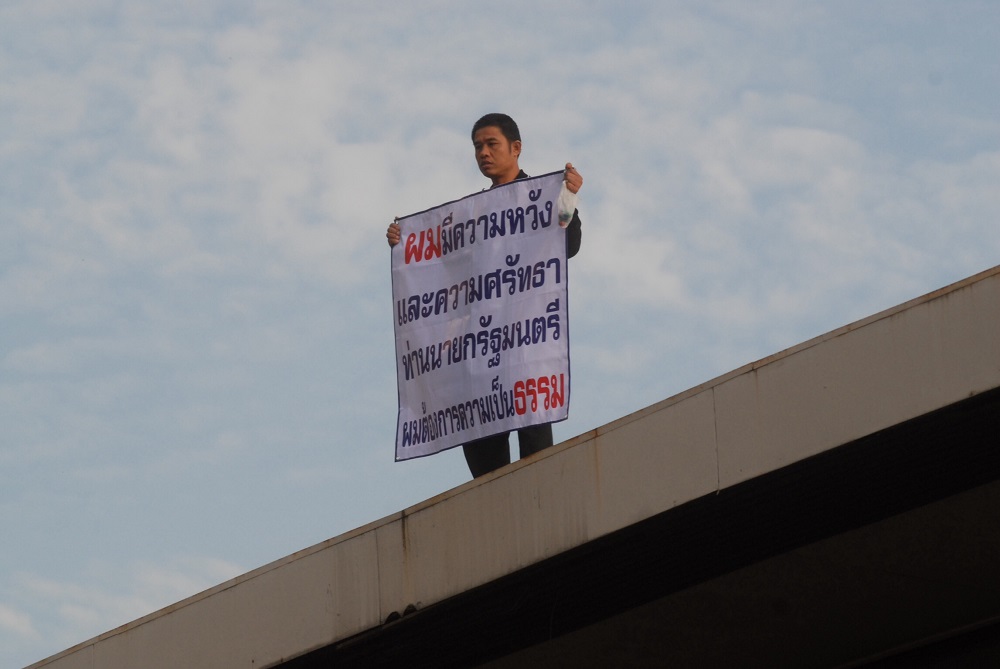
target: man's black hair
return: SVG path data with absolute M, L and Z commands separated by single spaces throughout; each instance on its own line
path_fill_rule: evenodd
M 474 141 L 475 135 L 479 130 L 485 127 L 497 127 L 508 141 L 512 143 L 521 140 L 519 129 L 516 123 L 510 116 L 500 113 L 491 113 L 483 116 L 475 123 L 472 129 L 471 135 Z

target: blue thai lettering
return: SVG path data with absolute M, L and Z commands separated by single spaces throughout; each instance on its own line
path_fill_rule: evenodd
M 439 290 L 438 290 L 435 296 L 435 306 L 434 311 L 435 315 L 443 313 L 447 313 L 448 309 L 447 302 L 449 288 L 444 288 Z
M 491 227 L 491 237 L 503 236 L 507 233 L 504 225 L 502 219 L 498 220 L 499 218 L 496 212 L 492 212 L 490 215 Z
M 481 274 L 477 277 L 470 277 L 469 281 L 468 298 L 468 303 L 471 304 L 476 302 L 482 300 L 483 288 L 483 278 Z
M 559 258 L 552 258 L 547 262 L 547 266 L 554 266 L 556 276 L 555 281 L 557 284 L 561 283 L 561 264 Z
M 501 293 L 501 270 L 498 269 L 486 275 L 485 280 L 485 299 L 491 299 L 495 297 L 499 297 Z
M 552 213 L 553 205 L 552 201 L 547 201 L 545 204 L 545 212 L 543 213 L 540 212 L 539 215 L 540 222 L 542 227 L 545 228 L 549 227 L 552 223 Z
M 532 343 L 535 344 L 546 341 L 546 319 L 543 317 L 537 317 L 532 320 Z

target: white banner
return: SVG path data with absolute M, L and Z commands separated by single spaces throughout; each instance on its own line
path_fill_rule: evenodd
M 401 240 L 391 252 L 399 407 L 395 457 L 397 461 L 428 455 L 486 436 L 531 425 L 564 420 L 569 415 L 569 344 L 567 290 L 566 231 L 558 225 L 557 201 L 563 178 L 562 171 L 506 184 L 399 220 Z

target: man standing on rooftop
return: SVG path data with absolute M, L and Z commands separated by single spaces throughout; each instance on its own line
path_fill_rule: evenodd
M 482 117 L 474 124 L 471 134 L 477 164 L 482 174 L 491 180 L 491 188 L 529 177 L 519 166 L 522 143 L 518 126 L 509 115 L 492 112 Z M 510 463 L 509 431 L 465 443 L 463 448 L 468 465 L 473 476 L 478 477 Z M 525 427 L 518 430 L 519 453 L 521 458 L 554 445 L 551 423 Z M 576 210 L 566 229 L 567 258 L 574 256 L 579 250 L 581 242 L 581 222 Z M 567 163 L 564 172 L 564 180 L 567 189 L 575 195 L 583 184 L 583 178 L 571 163 Z M 386 235 L 390 248 L 400 242 L 401 234 L 399 225 L 394 222 L 388 228 Z

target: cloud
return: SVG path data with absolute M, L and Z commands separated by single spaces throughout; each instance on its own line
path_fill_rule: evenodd
M 44 615 L 44 626 L 37 629 L 30 615 L 0 604 L 0 628 L 6 628 L 30 640 L 36 640 L 41 636 L 47 640 L 49 651 L 54 652 L 131 621 L 243 573 L 246 569 L 219 558 L 186 556 L 160 563 L 146 562 L 133 563 L 122 570 L 118 564 L 103 562 L 92 564 L 83 580 L 73 581 L 59 580 L 30 573 L 21 573 L 14 578 L 14 588 L 24 608 L 41 613 L 54 611 L 56 616 Z
M 39 640 L 41 636 L 35 627 L 30 616 L 6 605 L 0 603 L 0 631 L 13 635 L 23 640 L 34 641 Z

